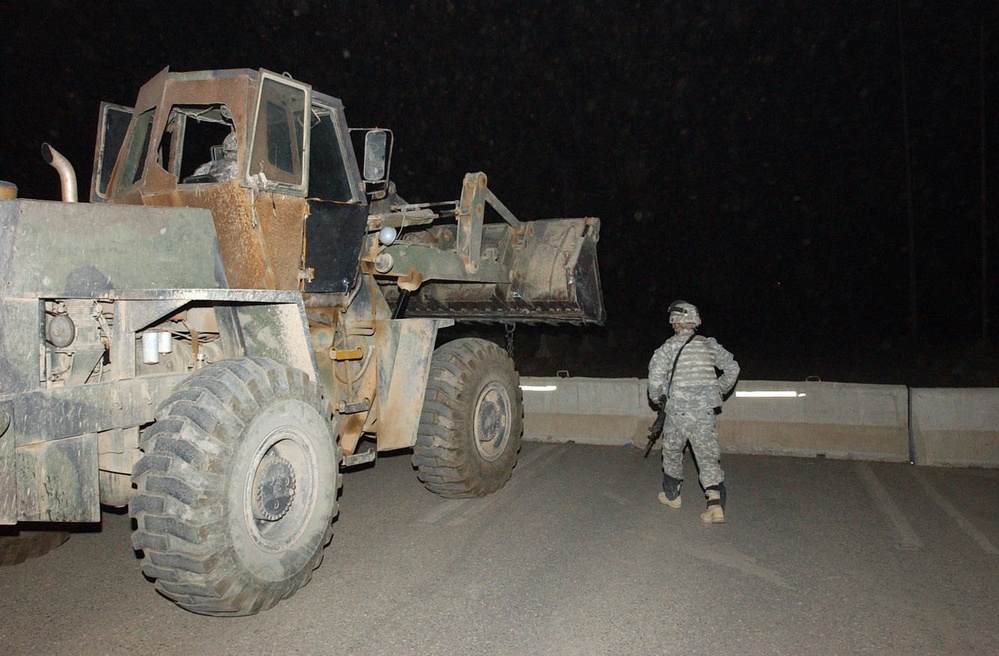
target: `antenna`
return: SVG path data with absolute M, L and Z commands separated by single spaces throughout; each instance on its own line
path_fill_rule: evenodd
M 986 142 L 986 116 L 985 105 L 986 101 L 985 86 L 985 65 L 984 60 L 985 30 L 983 18 L 980 18 L 980 80 L 980 202 L 981 224 L 981 336 L 983 344 L 988 342 L 989 331 L 988 298 L 988 259 L 987 204 Z M 982 13 L 985 9 L 983 4 Z
M 911 166 L 907 94 L 901 0 L 897 0 L 900 60 L 902 83 L 903 119 L 906 172 L 906 194 L 908 225 L 908 240 L 910 304 L 910 329 L 912 337 L 916 337 L 918 332 L 918 324 L 916 286 L 915 248 Z

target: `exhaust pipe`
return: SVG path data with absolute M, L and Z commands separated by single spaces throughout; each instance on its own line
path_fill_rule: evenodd
M 78 201 L 77 182 L 75 171 L 70 162 L 61 154 L 47 143 L 43 143 L 41 149 L 44 160 L 50 165 L 58 171 L 61 180 L 62 200 L 64 202 L 74 203 Z

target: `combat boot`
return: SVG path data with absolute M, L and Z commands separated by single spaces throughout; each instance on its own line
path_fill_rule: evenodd
M 672 508 L 677 509 L 681 507 L 682 501 L 680 494 L 680 488 L 682 484 L 682 479 L 676 479 L 664 473 L 663 480 L 663 491 L 658 494 L 658 498 L 659 502 Z
M 726 494 L 722 483 L 717 485 L 706 488 L 707 508 L 700 516 L 702 521 L 709 524 L 724 523 L 724 502 Z

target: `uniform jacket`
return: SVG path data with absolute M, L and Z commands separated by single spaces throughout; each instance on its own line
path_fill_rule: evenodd
M 649 364 L 648 391 L 650 399 L 656 404 L 669 386 L 670 392 L 666 410 L 715 408 L 721 405 L 723 395 L 727 394 L 735 385 L 740 369 L 732 354 L 724 348 L 713 338 L 697 335 L 683 348 L 692 331 L 682 329 L 656 350 Z M 670 376 L 677 353 L 682 348 L 671 385 Z M 716 371 L 722 372 L 720 377 Z

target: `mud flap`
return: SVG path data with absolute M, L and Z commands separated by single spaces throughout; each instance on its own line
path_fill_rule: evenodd
M 377 360 L 379 385 L 378 418 L 376 425 L 378 451 L 412 447 L 416 442 L 431 360 L 438 329 L 452 325 L 452 320 L 416 319 L 377 321 Z
M 13 431 L 6 431 L 10 426 L 11 415 L 9 408 L 0 406 L 0 442 L 0 525 L 9 525 L 17 522 L 17 499 L 16 480 L 14 468 L 14 438 Z
M 88 434 L 70 438 L 21 446 L 15 449 L 15 456 L 19 510 L 19 519 L 23 521 L 62 522 L 100 522 L 98 467 L 98 447 L 96 434 Z

